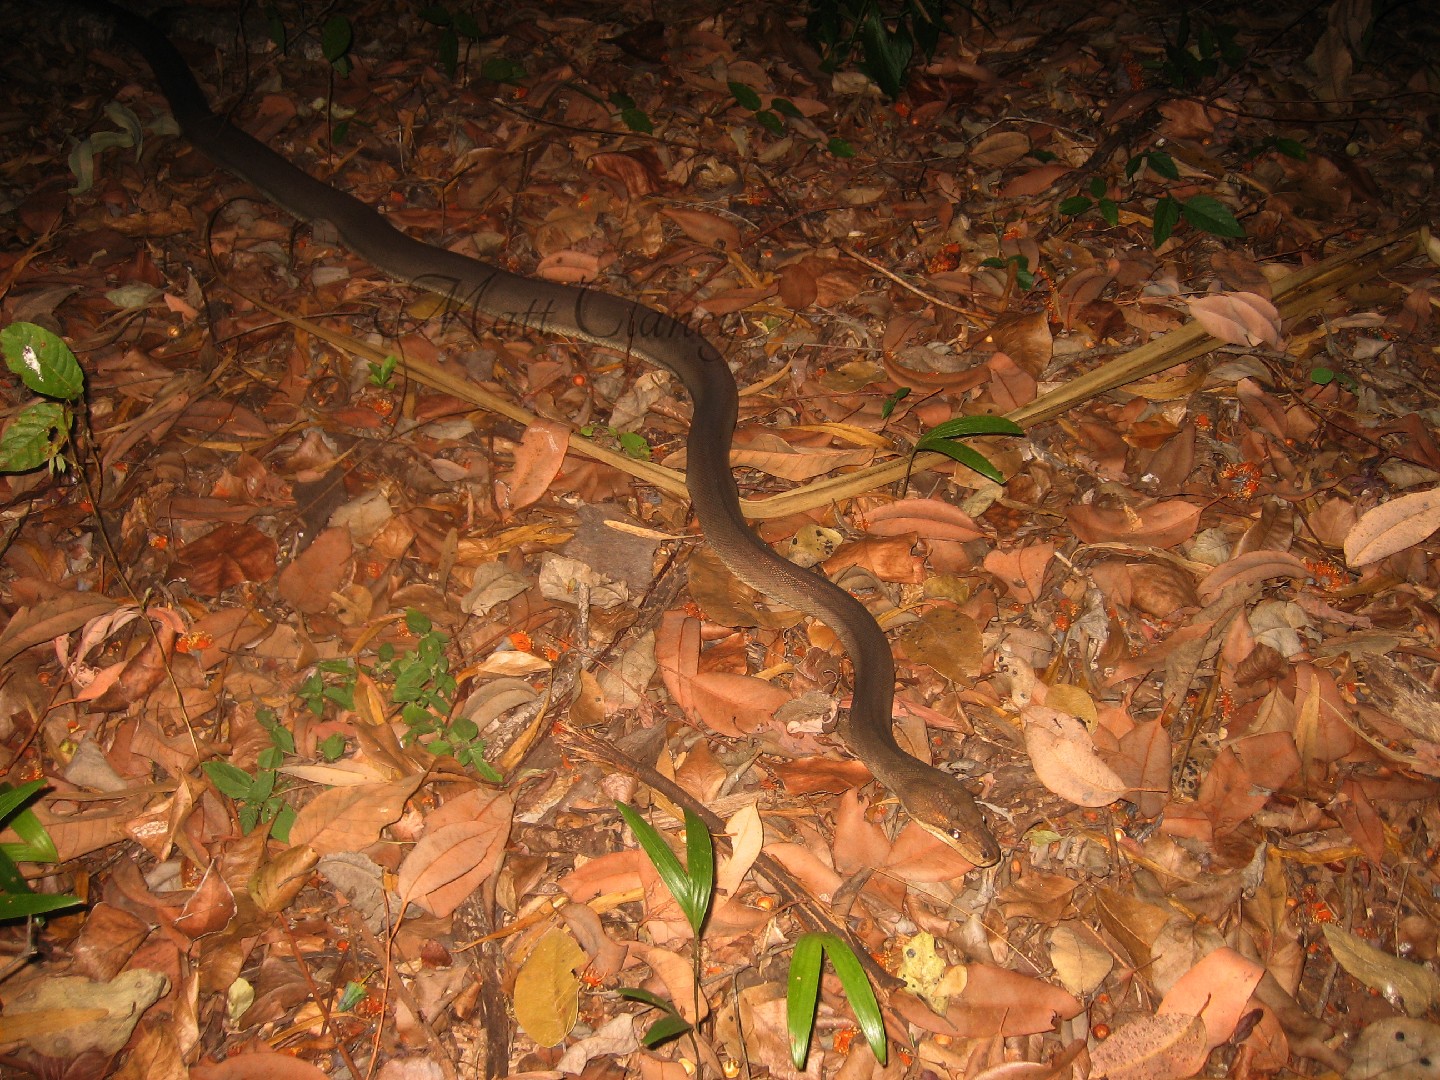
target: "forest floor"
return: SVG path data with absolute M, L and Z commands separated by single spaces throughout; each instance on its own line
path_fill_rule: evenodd
M 1440 820 L 1440 484 L 1439 243 L 1424 227 L 1435 203 L 1440 40 L 1419 3 L 1377 11 L 1361 0 L 1325 6 L 1119 4 L 957 8 L 929 54 L 905 59 L 906 23 L 826 71 L 803 20 L 766 3 L 659 5 L 486 5 L 473 19 L 436 7 L 188 8 L 170 29 L 219 113 L 416 237 L 522 274 L 633 297 L 702 331 L 729 359 L 743 396 L 732 464 L 761 536 L 859 596 L 889 634 L 897 662 L 896 737 L 973 789 L 1005 856 L 979 868 L 910 820 L 835 732 L 852 674 L 832 631 L 741 586 L 701 542 L 683 486 L 690 402 L 676 380 L 629 355 L 465 317 L 293 221 L 181 139 L 140 56 L 39 4 L 10 13 L 0 181 L 0 337 L 10 369 L 0 458 L 60 452 L 67 465 L 0 478 L 0 765 L 13 796 L 0 799 L 0 1076 L 161 1078 L 754 1077 L 1435 1076 Z M 953 452 L 908 454 L 937 424 L 1006 415 L 1025 433 L 929 441 Z

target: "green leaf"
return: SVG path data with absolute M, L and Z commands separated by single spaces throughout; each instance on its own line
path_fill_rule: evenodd
M 697 937 L 709 905 L 710 895 L 709 883 L 713 883 L 713 850 L 707 866 L 691 868 L 689 873 L 655 828 L 626 803 L 617 802 L 617 807 L 664 884 L 681 908 Z M 704 844 L 708 849 L 710 838 L 702 823 L 687 809 L 686 818 L 686 833 L 687 853 L 698 849 L 700 842 L 693 836 L 696 831 L 704 833 Z M 699 896 L 697 886 L 702 881 L 708 883 L 703 897 Z M 692 874 L 700 875 L 699 881 Z
M 921 440 L 966 438 L 981 435 L 1002 435 L 1019 436 L 1024 435 L 1024 429 L 1007 418 L 990 414 L 977 414 L 957 417 L 939 424 L 925 432 Z
M 796 941 L 792 954 L 787 979 L 787 1028 L 790 1039 L 792 1062 L 796 1069 L 804 1070 L 812 1036 L 818 1001 L 821 970 L 823 960 L 822 935 L 817 933 L 806 933 Z
M 621 997 L 646 1004 L 672 1014 L 679 1015 L 676 1007 L 671 1001 L 656 994 L 638 987 L 620 987 L 616 991 Z
M 642 1044 L 649 1048 L 654 1048 L 691 1030 L 691 1025 L 679 1015 L 667 1015 L 654 1022 L 641 1037 Z
M 644 111 L 637 108 L 627 108 L 621 110 L 620 115 L 621 120 L 630 130 L 644 134 L 654 133 L 654 123 Z
M 880 1012 L 880 1003 L 875 1000 L 875 991 L 860 964 L 860 959 L 848 945 L 833 934 L 825 934 L 825 953 L 840 979 L 840 986 L 855 1013 L 855 1019 L 876 1060 L 884 1066 L 886 1056 L 885 1019 Z
M 268 36 L 282 53 L 286 50 L 288 41 L 285 26 L 277 7 L 273 4 L 265 4 L 263 11 L 266 22 Z
M 1126 179 L 1132 178 L 1139 170 L 1143 164 L 1144 160 L 1143 155 L 1134 155 L 1127 162 L 1124 171 Z M 1092 190 L 1095 183 L 1092 179 Z
M 967 446 L 949 441 L 942 441 L 932 445 L 927 444 L 922 448 L 943 454 L 998 484 L 1005 483 L 1003 474 L 983 455 Z
M 0 850 L 0 894 L 23 894 L 33 892 L 15 861 L 7 854 Z
M 337 66 L 349 51 L 353 42 L 353 28 L 349 19 L 341 15 L 336 15 L 327 20 L 322 31 L 322 52 L 327 61 Z
M 1155 208 L 1152 231 L 1152 245 L 1158 249 L 1172 234 L 1175 226 L 1179 221 L 1181 210 L 1178 201 L 1167 195 L 1158 200 Z
M 625 432 L 618 435 L 618 442 L 623 452 L 634 459 L 641 460 L 649 460 L 652 453 L 651 447 L 643 435 L 632 432 Z
M 785 129 L 784 121 L 773 112 L 766 110 L 761 110 L 755 113 L 755 118 L 765 129 L 778 136 L 783 136 Z
M 747 85 L 733 80 L 727 84 L 736 102 L 742 107 L 753 112 L 761 109 L 761 100 L 757 92 Z
M 346 747 L 346 741 L 344 736 L 338 733 L 333 733 L 317 744 L 317 749 L 324 761 L 332 763 L 338 760 L 344 755 Z
M 827 144 L 827 149 L 833 156 L 846 159 L 852 158 L 856 155 L 851 143 L 839 137 L 832 137 Z
M 275 815 L 270 828 L 270 834 L 273 838 L 282 843 L 288 843 L 290 832 L 298 816 L 296 809 L 288 804 L 284 804 Z
M 1114 200 L 1106 198 L 1100 200 L 1098 205 L 1099 211 L 1103 219 L 1112 227 L 1118 226 L 1119 220 L 1119 209 Z
M 17 788 L 9 788 L 8 784 L 0 783 L 0 824 L 4 824 L 12 813 L 21 807 L 34 795 L 47 785 L 47 781 L 42 779 L 27 783 Z
M 518 84 L 525 75 L 525 71 L 522 65 L 505 57 L 493 56 L 486 59 L 481 66 L 481 74 L 483 78 L 500 83 Z
M 712 839 L 706 825 L 693 810 L 687 807 L 685 811 L 687 874 L 690 885 L 690 899 L 687 915 L 695 935 L 698 939 L 713 896 L 714 888 L 715 860 Z
M 799 109 L 792 102 L 787 99 L 779 97 L 772 99 L 770 108 L 775 112 L 787 117 L 794 119 L 803 119 L 803 115 Z
M 1159 151 L 1153 151 L 1146 155 L 1149 167 L 1159 175 L 1167 179 L 1178 180 L 1179 176 L 1178 168 L 1170 154 Z
M 1225 237 L 1240 238 L 1245 236 L 1244 229 L 1238 222 L 1230 209 L 1211 196 L 1197 194 L 1180 205 L 1185 220 L 1193 226 L 1213 235 Z
M 863 69 L 879 86 L 888 99 L 895 99 L 903 88 L 905 77 L 913 52 L 913 43 L 908 36 L 890 33 L 878 11 L 872 8 L 861 22 L 860 33 L 864 56 Z
M 202 762 L 202 768 L 218 790 L 233 800 L 244 801 L 250 798 L 255 779 L 247 772 L 226 762 L 218 761 Z
M 1062 215 L 1074 217 L 1086 212 L 1094 205 L 1092 199 L 1084 195 L 1076 195 L 1065 199 L 1060 202 L 1058 209 Z
M 1276 138 L 1275 147 L 1281 153 L 1294 159 L 1303 161 L 1308 159 L 1308 152 L 1303 144 L 1289 138 Z
M 16 919 L 39 915 L 66 908 L 80 905 L 84 902 L 76 896 L 39 894 L 22 895 L 0 894 L 0 920 Z
M 449 25 L 442 28 L 437 50 L 437 56 L 448 77 L 453 79 L 458 69 L 459 49 L 459 41 L 458 36 L 454 28 Z
M 40 394 L 63 401 L 77 401 L 83 392 L 84 380 L 83 372 L 70 349 L 58 336 L 33 323 L 16 322 L 0 330 L 0 350 L 10 371 L 18 375 L 29 389 Z
M 460 35 L 472 41 L 478 41 L 482 35 L 480 28 L 472 15 L 464 11 L 454 13 L 454 25 Z
M 882 420 L 888 419 L 900 402 L 904 400 L 913 391 L 907 386 L 901 386 L 887 397 L 882 404 Z
M 65 460 L 61 452 L 71 422 L 66 406 L 53 402 L 39 402 L 25 407 L 6 428 L 0 439 L 0 472 L 26 472 L 49 463 L 53 470 L 65 471 Z

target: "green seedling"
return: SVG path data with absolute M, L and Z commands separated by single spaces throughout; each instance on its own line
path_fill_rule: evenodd
M 609 95 L 609 103 L 617 109 L 620 120 L 631 130 L 643 134 L 651 134 L 654 130 L 653 122 L 646 112 L 640 109 L 634 99 L 624 92 L 616 91 Z
M 443 5 L 437 4 L 426 7 L 419 15 L 425 21 L 440 28 L 441 33 L 438 48 L 439 59 L 447 74 L 452 80 L 455 76 L 459 65 L 459 44 L 462 36 L 472 42 L 479 41 L 482 36 L 481 30 L 471 14 L 464 10 L 452 10 Z
M 398 359 L 394 354 L 389 354 L 380 362 L 368 362 L 368 381 L 372 386 L 383 389 L 390 387 L 392 379 L 398 365 Z
M 1213 197 L 1201 194 L 1181 200 L 1165 193 L 1157 199 L 1152 212 L 1152 244 L 1157 248 L 1170 237 L 1179 221 L 1183 219 L 1193 227 L 1220 237 L 1237 238 L 1245 236 L 1244 230 L 1230 209 Z M 1061 201 L 1058 207 L 1059 213 L 1075 218 L 1094 207 L 1109 226 L 1114 227 L 1119 224 L 1119 204 L 1107 195 L 1107 186 L 1101 178 L 1093 176 L 1088 185 L 1088 194 L 1075 195 Z M 1132 182 L 1142 168 L 1147 168 L 1165 180 L 1177 181 L 1181 178 L 1175 161 L 1167 152 L 1155 150 L 1133 156 L 1126 164 L 1125 179 Z
M 829 955 L 863 1034 L 882 1066 L 888 1055 L 879 1003 L 857 956 L 845 941 L 832 934 L 807 933 L 797 941 L 789 970 L 787 993 L 787 1023 L 795 1067 L 803 1070 L 813 1033 L 823 958 Z M 714 892 L 715 863 L 712 839 L 701 818 L 688 808 L 685 812 L 686 862 L 685 866 L 656 830 L 626 803 L 616 805 L 659 876 L 680 907 L 697 939 L 694 954 L 695 1015 L 699 1015 L 701 961 L 700 938 Z M 663 1014 L 647 1031 L 642 1040 L 649 1047 L 693 1031 L 671 1002 L 638 988 L 621 989 L 621 995 L 661 1010 Z
M 765 107 L 758 93 L 746 84 L 730 80 L 728 86 L 737 104 L 751 112 L 758 123 L 776 136 L 783 136 L 786 131 L 785 117 L 794 120 L 803 119 L 803 113 L 787 98 L 773 97 L 769 106 Z M 847 158 L 855 156 L 853 148 L 846 140 L 837 137 L 831 137 L 825 147 L 833 156 Z
M 579 434 L 587 438 L 595 438 L 599 433 L 615 440 L 626 455 L 637 460 L 649 460 L 652 455 L 652 450 L 647 440 L 642 435 L 632 432 L 623 432 L 613 426 L 588 424 L 579 428 Z
M 952 7 L 951 0 L 811 0 L 807 17 L 807 35 L 821 54 L 823 71 L 835 72 L 851 62 L 858 53 L 860 69 L 893 101 L 904 88 L 911 67 L 917 54 L 927 60 L 932 56 Z M 952 5 L 975 14 L 975 8 L 967 4 Z
M 814 1028 L 823 960 L 828 956 L 854 1013 L 861 1031 L 878 1062 L 883 1066 L 887 1060 L 887 1046 L 882 1015 L 877 999 L 858 958 L 848 944 L 831 933 L 806 933 L 797 940 L 792 955 L 787 982 L 787 1027 L 790 1038 L 792 1061 L 796 1069 L 804 1070 Z
M 26 406 L 13 418 L 0 435 L 0 472 L 25 472 L 48 465 L 51 474 L 64 473 L 70 465 L 63 452 L 69 443 L 77 409 L 82 405 L 84 375 L 74 355 L 64 341 L 49 331 L 32 323 L 17 322 L 0 331 L 0 350 L 10 371 L 18 375 L 28 389 L 46 399 Z
M 1021 436 L 1025 430 L 1006 418 L 988 415 L 961 416 L 944 422 L 925 432 L 917 442 L 912 455 L 924 451 L 934 451 L 945 455 L 998 484 L 1004 482 L 1003 474 L 982 454 L 961 444 L 958 440 L 984 435 Z
M 1036 278 L 1035 273 L 1028 268 L 1028 256 L 1016 254 L 1005 258 L 991 257 L 981 261 L 981 266 L 1008 270 L 1013 265 L 1016 283 L 1022 289 L 1027 291 L 1034 286 Z
M 273 710 L 263 708 L 257 712 L 257 719 L 270 736 L 271 745 L 258 753 L 255 774 L 223 761 L 205 761 L 201 767 L 218 790 L 237 804 L 237 815 L 243 832 L 248 834 L 261 824 L 270 824 L 270 834 L 278 841 L 286 842 L 297 813 L 276 790 L 280 767 L 286 756 L 296 754 L 293 734 L 284 727 Z
M 0 781 L 0 825 L 14 831 L 20 838 L 19 842 L 0 843 L 0 921 L 28 918 L 80 905 L 84 902 L 77 896 L 35 894 L 19 869 L 18 863 L 52 863 L 58 860 L 58 852 L 47 831 L 27 805 L 46 785 L 45 780 L 37 780 L 13 789 Z

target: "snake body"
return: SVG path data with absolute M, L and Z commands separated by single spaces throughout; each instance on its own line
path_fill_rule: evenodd
M 608 294 L 529 278 L 416 240 L 399 231 L 369 205 L 308 175 L 276 152 L 212 112 L 192 72 L 172 43 L 149 21 L 100 0 L 81 0 L 83 5 L 106 16 L 122 38 L 146 58 L 186 139 L 222 168 L 258 189 L 266 198 L 301 221 L 329 223 L 345 247 L 390 276 L 468 306 L 485 318 L 634 354 L 675 374 L 690 396 L 694 413 L 688 437 L 687 487 L 705 538 L 735 576 L 774 600 L 818 618 L 831 628 L 853 661 L 853 702 L 839 729 L 847 746 L 904 807 L 911 818 L 977 866 L 994 865 L 1001 852 L 971 794 L 956 778 L 905 753 L 896 743 L 892 726 L 894 665 L 888 641 L 868 610 L 843 589 L 777 555 L 752 532 L 742 515 L 728 456 L 739 409 L 736 382 L 722 354 L 696 330 L 652 308 Z

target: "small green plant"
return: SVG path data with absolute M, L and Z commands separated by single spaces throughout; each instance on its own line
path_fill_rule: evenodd
M 885 1066 L 887 1058 L 887 1045 L 881 1011 L 873 990 L 856 955 L 844 941 L 832 934 L 811 932 L 802 935 L 794 945 L 787 981 L 787 1028 L 790 1036 L 792 1061 L 797 1069 L 804 1070 L 814 1026 L 823 961 L 828 955 L 854 1012 L 862 1033 L 879 1063 Z
M 53 841 L 34 813 L 26 807 L 46 785 L 45 780 L 36 780 L 15 789 L 0 781 L 0 826 L 12 829 L 20 838 L 20 842 L 0 843 L 0 921 L 31 917 L 80 905 L 84 902 L 77 896 L 35 894 L 19 869 L 18 863 L 52 863 L 58 860 L 58 853 Z
M 53 475 L 66 471 L 69 465 L 64 453 L 84 389 L 84 376 L 74 355 L 65 343 L 50 331 L 31 323 L 17 322 L 0 331 L 0 350 L 10 371 L 18 375 L 27 388 L 48 400 L 35 402 L 21 409 L 0 435 L 0 472 L 25 472 L 47 465 Z
M 237 804 L 237 815 L 243 832 L 248 834 L 261 824 L 269 823 L 271 835 L 281 842 L 286 842 L 297 813 L 276 789 L 280 768 L 286 756 L 296 754 L 293 734 L 284 727 L 272 709 L 257 710 L 257 719 L 270 736 L 271 745 L 259 753 L 254 774 L 224 761 L 206 761 L 201 767 L 218 790 Z
M 623 432 L 612 426 L 603 426 L 590 424 L 581 427 L 578 433 L 587 438 L 594 438 L 599 434 L 603 434 L 616 441 L 625 454 L 637 460 L 649 460 L 652 455 L 651 447 L 642 435 L 632 432 Z
M 1004 483 L 1003 474 L 982 454 L 962 444 L 957 440 L 983 435 L 1000 435 L 1019 436 L 1024 434 L 1024 429 L 1008 419 L 991 415 L 961 416 L 942 423 L 924 433 L 915 445 L 913 453 L 931 450 L 945 455 L 996 483 Z
M 907 386 L 902 386 L 890 394 L 882 404 L 881 409 L 881 419 L 888 420 L 896 408 L 913 390 Z
M 981 261 L 980 265 L 985 267 L 1009 270 L 1013 265 L 1015 276 L 1015 282 L 1023 291 L 1033 288 L 1037 276 L 1028 266 L 1028 256 L 1017 254 L 1005 258 L 997 257 L 991 257 Z
M 765 107 L 758 93 L 746 84 L 730 80 L 728 86 L 737 104 L 753 113 L 755 120 L 774 135 L 783 136 L 786 131 L 785 117 L 794 120 L 803 119 L 803 115 L 793 102 L 781 97 L 772 98 L 769 107 Z M 845 140 L 838 137 L 831 137 L 825 147 L 834 157 L 848 158 L 855 156 L 853 147 Z
M 484 757 L 485 743 L 475 722 L 465 717 L 451 717 L 457 685 L 445 653 L 450 639 L 434 628 L 431 620 L 418 610 L 406 609 L 405 625 L 417 638 L 414 649 L 401 653 L 388 641 L 377 650 L 375 664 L 364 668 L 351 658 L 320 661 L 296 694 L 315 716 L 322 716 L 328 703 L 350 711 L 355 708 L 355 692 L 359 675 L 363 673 L 388 690 L 391 702 L 400 707 L 400 715 L 407 728 L 403 741 L 407 745 L 419 743 L 434 754 L 449 754 L 462 765 L 474 768 L 486 781 L 497 782 L 504 779 Z
M 460 40 L 462 36 L 472 42 L 481 40 L 482 32 L 471 14 L 464 10 L 452 10 L 443 5 L 437 4 L 426 7 L 419 15 L 423 20 L 440 28 L 441 34 L 438 47 L 440 61 L 448 76 L 453 80 L 458 69 Z
M 1152 213 L 1152 244 L 1157 248 L 1172 235 L 1175 227 L 1182 218 L 1193 227 L 1217 236 L 1233 238 L 1244 237 L 1244 230 L 1229 209 L 1213 197 L 1201 194 L 1181 200 L 1164 193 L 1157 200 Z M 1059 212 L 1067 216 L 1078 216 L 1095 207 L 1111 228 L 1119 224 L 1119 204 L 1108 196 L 1106 183 L 1100 177 L 1093 177 L 1088 186 L 1089 195 L 1081 194 L 1067 198 L 1058 205 Z M 1181 175 L 1171 155 L 1157 149 L 1133 156 L 1126 164 L 1125 179 L 1130 182 L 1145 166 L 1163 179 L 1179 181 Z
M 349 56 L 353 43 L 353 26 L 348 18 L 342 15 L 335 15 L 328 18 L 322 29 L 321 38 L 322 52 L 326 60 L 330 63 L 335 74 L 342 78 L 348 77 L 353 69 L 353 64 Z
M 1163 77 L 1176 89 L 1190 89 L 1219 74 L 1222 64 L 1232 69 L 1239 67 L 1244 61 L 1244 51 L 1235 43 L 1236 28 L 1225 24 L 1201 24 L 1192 48 L 1191 41 L 1191 21 L 1188 13 L 1181 13 L 1175 40 L 1166 42 L 1164 59 L 1152 63 Z
M 916 54 L 928 59 L 937 45 L 951 6 L 948 0 L 810 0 L 807 21 L 807 34 L 821 54 L 823 71 L 836 72 L 859 54 L 859 67 L 893 101 L 903 89 Z
M 372 386 L 383 389 L 389 387 L 395 371 L 398 365 L 398 358 L 393 354 L 389 354 L 379 363 L 371 361 L 368 365 L 368 381 Z
M 642 135 L 650 135 L 655 129 L 655 124 L 646 111 L 635 104 L 635 99 L 617 90 L 610 97 L 610 104 L 620 110 L 620 122 L 633 131 L 637 131 Z
M 882 1014 L 873 990 L 856 955 L 842 939 L 831 934 L 807 933 L 796 942 L 789 971 L 787 995 L 787 1024 L 795 1067 L 803 1070 L 813 1033 L 823 961 L 828 954 L 857 1018 L 861 1031 L 881 1065 L 887 1062 L 887 1049 Z M 713 896 L 715 876 L 714 844 L 703 821 L 690 808 L 685 810 L 686 862 L 684 866 L 655 828 L 626 803 L 617 803 L 618 809 L 659 876 L 680 907 L 695 935 L 694 963 L 695 1012 L 698 1016 L 701 975 L 701 935 Z M 649 1047 L 693 1031 L 671 1002 L 644 990 L 628 988 L 619 991 L 621 995 L 661 1010 L 662 1014 L 641 1039 Z

